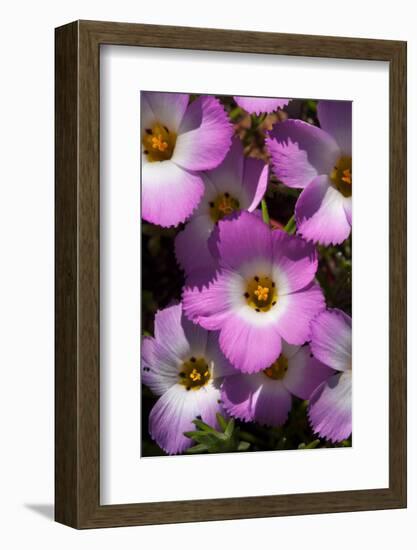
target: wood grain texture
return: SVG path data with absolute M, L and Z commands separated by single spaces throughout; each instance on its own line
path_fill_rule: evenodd
M 406 507 L 406 46 L 405 42 L 204 29 L 80 21 L 56 28 L 56 520 L 76 528 L 87 528 L 184 522 L 398 508 Z M 100 295 L 99 266 L 99 214 L 100 196 L 99 168 L 99 50 L 101 44 L 112 44 L 169 48 L 389 61 L 390 67 L 390 388 L 389 488 L 385 489 L 290 495 L 270 495 L 258 497 L 101 506 L 99 496 L 100 402 L 99 311 Z
M 56 520 L 69 525 L 78 524 L 77 509 L 79 498 L 78 493 L 77 450 L 79 443 L 77 429 L 78 394 L 77 387 L 77 367 L 77 258 L 78 224 L 77 205 L 78 170 L 78 134 L 77 121 L 78 99 L 78 68 L 77 55 L 78 25 L 74 23 L 67 26 L 65 32 L 56 32 L 55 73 L 56 82 L 55 93 L 55 170 L 56 175 L 55 188 L 55 516 Z

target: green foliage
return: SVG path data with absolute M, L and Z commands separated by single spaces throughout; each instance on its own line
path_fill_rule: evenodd
M 187 454 L 206 453 L 219 453 L 241 451 L 246 451 L 249 447 L 249 443 L 240 440 L 240 429 L 236 427 L 234 419 L 226 420 L 221 414 L 216 414 L 220 430 L 217 430 L 204 422 L 200 419 L 195 419 L 193 422 L 198 430 L 184 433 L 186 436 L 193 440 L 196 444 L 187 450 Z
M 325 448 L 338 446 L 343 447 L 351 446 L 351 439 L 343 441 L 337 445 L 333 445 L 314 436 L 307 422 L 306 411 L 309 402 L 295 399 L 287 424 L 278 428 L 264 427 L 254 423 L 246 423 L 233 419 L 226 419 L 221 414 L 216 414 L 219 429 L 214 428 L 198 418 L 193 421 L 197 429 L 183 434 L 192 439 L 194 445 L 187 450 L 187 454 L 254 451 L 302 449 L 306 450 L 318 448 Z

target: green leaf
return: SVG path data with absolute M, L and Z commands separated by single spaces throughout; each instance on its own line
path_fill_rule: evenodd
M 221 429 L 218 431 L 204 422 L 200 418 L 196 418 L 193 422 L 197 426 L 197 431 L 188 431 L 183 434 L 198 444 L 191 448 L 197 447 L 197 449 L 189 452 L 195 453 L 200 452 L 218 453 L 221 452 L 234 452 L 238 450 L 239 443 L 238 430 L 235 430 L 235 423 L 233 419 L 228 421 L 220 415 L 216 415 Z
M 234 420 L 235 419 L 231 418 L 228 423 L 226 428 L 224 432 L 224 436 L 227 438 L 231 438 L 232 435 L 234 430 L 235 424 Z
M 306 449 L 313 449 L 315 448 L 320 444 L 320 440 L 318 439 L 314 440 L 313 441 L 306 445 Z
M 320 439 L 316 439 L 307 444 L 305 443 L 300 443 L 300 446 L 299 444 L 298 449 L 313 449 L 317 447 L 320 443 Z
M 217 443 L 217 439 L 216 435 L 205 432 L 199 431 L 195 432 L 184 432 L 184 435 L 189 438 L 198 443 L 203 444 L 206 446 L 214 445 Z
M 219 413 L 216 413 L 216 417 L 220 427 L 223 431 L 225 431 L 227 426 L 227 422 L 225 418 Z
M 193 454 L 207 452 L 207 448 L 206 445 L 202 444 L 198 444 L 196 445 L 191 447 L 186 450 L 186 453 L 191 454 Z
M 250 447 L 250 443 L 246 441 L 240 441 L 238 445 L 237 451 L 247 451 Z
M 212 433 L 216 433 L 216 430 L 206 423 L 199 419 L 192 420 L 196 427 L 203 431 L 209 432 Z
M 187 431 L 183 434 L 187 437 L 192 439 L 197 438 L 198 438 L 201 436 L 207 436 L 211 435 L 207 432 L 199 431 Z

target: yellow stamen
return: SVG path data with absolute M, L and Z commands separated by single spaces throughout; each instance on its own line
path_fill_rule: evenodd
M 240 205 L 238 199 L 231 195 L 227 192 L 226 192 L 219 195 L 212 201 L 209 204 L 210 210 L 209 208 L 210 216 L 215 223 L 236 211 L 240 210 Z
M 330 179 L 334 187 L 345 197 L 350 197 L 352 194 L 352 161 L 351 157 L 343 156 L 339 158 L 339 159 L 330 174 Z
M 268 298 L 269 292 L 269 288 L 267 287 L 263 287 L 260 285 L 258 285 L 257 290 L 254 291 L 254 293 L 260 301 L 266 301 Z
M 164 152 L 168 147 L 168 143 L 165 141 L 163 141 L 162 137 L 159 133 L 159 135 L 152 137 L 152 147 L 162 152 Z
M 288 360 L 285 356 L 281 354 L 277 360 L 269 367 L 262 372 L 269 378 L 276 380 L 282 380 L 285 376 L 288 370 Z
M 343 171 L 343 175 L 341 179 L 346 183 L 351 185 L 352 183 L 352 181 L 351 170 L 348 168 Z
M 209 364 L 204 357 L 193 357 L 183 362 L 180 370 L 178 383 L 183 386 L 184 386 L 187 391 L 192 390 L 197 390 L 209 383 L 211 376 Z
M 151 127 L 144 129 L 142 136 L 142 152 L 149 162 L 160 162 L 171 159 L 174 151 L 177 136 L 175 132 L 169 130 L 169 128 L 160 123 L 156 123 Z
M 223 213 L 223 215 L 228 215 L 232 213 L 233 213 L 234 210 L 231 204 L 230 205 L 230 200 L 228 200 L 225 198 L 223 198 L 223 199 L 218 206 L 219 211 Z
M 189 373 L 189 378 L 190 376 L 191 380 L 195 382 L 201 380 L 202 377 L 200 373 L 194 368 L 190 374 Z
M 270 276 L 259 273 L 247 280 L 245 291 L 243 294 L 247 304 L 257 312 L 257 313 L 269 311 L 271 308 L 276 306 L 278 299 L 278 290 L 276 284 Z

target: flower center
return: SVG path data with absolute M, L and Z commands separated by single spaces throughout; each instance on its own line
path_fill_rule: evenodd
M 149 162 L 165 161 L 171 159 L 175 145 L 177 136 L 174 132 L 170 132 L 166 126 L 157 123 L 151 128 L 146 128 L 142 137 L 143 152 L 146 156 Z
M 330 178 L 335 188 L 345 197 L 350 197 L 352 194 L 352 161 L 351 157 L 342 156 L 338 161 L 331 173 Z
M 210 372 L 209 367 L 206 361 L 203 357 L 198 358 L 192 357 L 188 360 L 182 363 L 182 367 L 179 373 L 179 383 L 185 387 L 187 391 L 199 389 L 208 383 L 210 379 Z
M 288 360 L 285 356 L 281 354 L 277 360 L 269 367 L 262 372 L 269 378 L 276 380 L 282 380 L 285 376 L 288 370 Z
M 277 303 L 278 295 L 275 282 L 269 276 L 260 276 L 256 275 L 247 281 L 246 290 L 244 294 L 247 304 L 258 312 L 267 312 Z
M 240 209 L 240 204 L 238 200 L 227 192 L 225 192 L 217 196 L 215 200 L 209 203 L 210 209 L 210 215 L 213 221 L 216 222 L 222 219 L 226 216 L 231 214 L 236 211 Z

